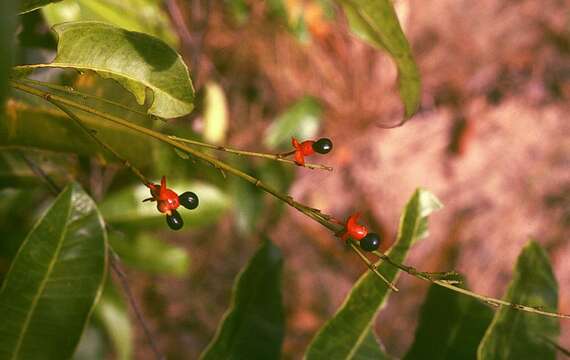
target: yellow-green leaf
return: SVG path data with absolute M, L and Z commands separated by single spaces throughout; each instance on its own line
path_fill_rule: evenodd
M 321 328 L 310 344 L 306 354 L 306 359 L 356 359 L 364 341 L 368 338 L 371 326 L 377 314 L 385 303 L 390 292 L 388 287 L 373 272 L 368 271 L 358 280 L 337 313 Z M 418 189 L 407 204 L 401 218 L 397 240 L 388 253 L 392 260 L 399 263 L 404 262 L 409 249 L 417 241 L 427 235 L 427 215 L 441 208 L 441 204 L 435 196 L 426 190 Z M 399 274 L 399 270 L 383 261 L 378 266 L 378 270 L 390 281 L 394 282 Z
M 361 38 L 376 48 L 383 49 L 389 53 L 395 62 L 398 69 L 398 84 L 400 96 L 404 105 L 405 113 L 405 119 L 409 118 L 415 114 L 419 107 L 421 99 L 421 77 L 408 42 L 398 20 L 392 1 L 388 0 L 339 0 L 346 14 L 352 31 Z
M 134 95 L 139 104 L 149 104 L 148 113 L 163 118 L 179 117 L 189 113 L 193 110 L 194 92 L 188 69 L 180 55 L 164 42 L 147 34 L 129 31 L 106 23 L 91 21 L 81 21 L 59 24 L 53 27 L 59 38 L 57 56 L 51 63 L 22 66 L 18 69 L 51 68 L 68 68 L 83 71 L 93 71 L 103 77 L 115 80 Z M 146 96 L 149 89 L 153 96 Z

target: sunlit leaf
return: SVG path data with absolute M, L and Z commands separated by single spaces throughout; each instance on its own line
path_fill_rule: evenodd
M 203 359 L 280 359 L 282 341 L 284 333 L 284 319 L 281 289 L 282 255 L 280 250 L 267 239 L 242 271 L 235 282 L 230 306 L 214 338 L 200 358 Z
M 206 84 L 205 88 L 204 111 L 204 127 L 203 136 L 205 141 L 210 143 L 219 144 L 224 142 L 226 137 L 226 133 L 228 129 L 229 123 L 227 103 L 223 89 L 219 84 L 211 82 Z
M 112 282 L 108 280 L 105 285 L 103 293 L 95 309 L 94 316 L 102 326 L 113 345 L 115 355 L 114 359 L 121 360 L 128 360 L 133 358 L 133 330 L 131 324 L 127 306 Z
M 141 201 L 150 197 L 149 189 L 141 184 L 120 190 L 107 197 L 100 205 L 100 210 L 107 222 L 116 225 L 138 228 L 155 228 L 166 229 L 165 215 L 158 212 L 155 203 Z M 184 220 L 185 227 L 198 227 L 216 223 L 221 215 L 229 208 L 230 200 L 219 188 L 203 183 L 175 181 L 167 183 L 168 187 L 173 189 L 178 193 L 192 191 L 197 194 L 201 202 L 197 209 L 190 211 L 180 207 L 180 213 Z
M 110 244 L 120 257 L 123 262 L 132 267 L 151 273 L 161 275 L 183 276 L 187 274 L 190 260 L 187 251 L 183 248 L 172 245 L 148 233 L 128 234 L 120 234 L 117 232 L 110 233 Z
M 189 113 L 193 110 L 194 91 L 187 67 L 181 57 L 175 51 L 162 41 L 146 34 L 129 31 L 105 23 L 90 21 L 63 23 L 53 27 L 59 38 L 57 55 L 52 63 L 24 66 L 19 69 L 40 68 L 69 68 L 84 71 L 91 70 L 103 77 L 115 80 L 132 93 L 140 104 L 150 103 L 148 113 L 163 118 L 179 117 Z M 147 90 L 152 90 L 152 96 L 147 99 Z
M 363 0 L 338 0 L 342 5 L 347 17 L 352 31 L 361 38 L 377 48 L 386 50 L 394 60 L 398 69 L 399 79 L 398 78 L 400 96 L 404 104 L 406 118 L 411 117 L 419 108 L 421 97 L 421 83 L 419 71 L 408 42 L 402 30 L 391 0 L 377 0 L 373 1 Z
M 429 358 L 434 360 L 455 359 L 475 359 L 478 346 L 493 317 L 493 313 L 491 309 L 479 301 L 442 287 L 436 285 L 432 285 L 422 306 L 419 321 L 414 340 L 404 359 L 408 360 Z
M 338 311 L 319 331 L 311 343 L 306 354 L 306 359 L 354 359 L 368 333 L 377 314 L 384 304 L 390 292 L 387 286 L 372 271 L 367 271 L 357 282 Z M 418 189 L 407 204 L 401 217 L 397 241 L 387 253 L 394 262 L 404 262 L 409 249 L 417 241 L 427 235 L 427 215 L 441 208 L 441 204 L 435 196 L 426 190 Z M 399 273 L 398 269 L 382 261 L 377 268 L 390 281 L 395 281 Z
M 54 2 L 61 1 L 59 0 L 18 0 L 19 2 L 19 11 L 20 13 L 24 13 L 32 11 L 49 4 Z M 6 0 L 2 2 L 10 2 L 13 0 Z
M 388 360 L 393 358 L 386 354 L 382 345 L 377 338 L 373 331 L 370 327 L 363 340 L 359 344 L 358 348 L 356 349 L 352 358 L 360 360 Z
M 178 44 L 178 39 L 171 25 L 167 14 L 161 7 L 161 1 L 155 0 L 123 0 L 119 1 L 109 0 L 65 0 L 60 2 L 43 7 L 42 11 L 49 25 L 53 26 L 60 23 L 84 20 L 103 21 L 128 30 L 133 31 L 142 32 L 159 38 L 175 48 Z
M 313 138 L 317 133 L 320 123 L 320 117 L 322 113 L 322 105 L 313 97 L 306 96 L 301 99 L 292 105 L 274 121 L 272 125 L 267 130 L 264 141 L 265 145 L 270 148 L 287 147 L 291 147 L 291 137 L 293 136 L 303 140 Z
M 92 325 L 88 325 L 84 331 L 78 346 L 73 356 L 72 360 L 83 360 L 104 359 L 107 349 L 105 341 L 105 337 L 100 328 Z
M 478 359 L 484 360 L 491 359 L 539 359 L 543 360 L 556 358 L 556 350 L 548 341 L 556 342 L 560 330 L 559 319 L 532 314 L 504 307 L 497 311 L 478 349 Z M 558 286 L 547 254 L 537 242 L 530 241 L 524 248 L 519 256 L 505 300 L 510 302 L 541 307 L 549 311 L 557 311 L 558 303 Z
M 48 211 L 33 228 L 20 248 L 0 289 L 0 359 L 56 359 L 69 358 L 75 349 L 101 290 L 105 276 L 107 241 L 103 221 L 93 202 L 78 185 L 72 184 L 61 193 Z

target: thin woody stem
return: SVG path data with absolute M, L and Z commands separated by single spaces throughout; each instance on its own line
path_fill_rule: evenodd
M 175 136 L 168 136 L 172 139 L 181 142 L 199 146 L 213 149 L 229 153 L 246 156 L 263 158 L 298 165 L 294 161 L 284 158 L 290 155 L 295 152 L 293 151 L 292 153 L 278 154 L 272 154 L 248 151 L 241 150 L 205 143 L 198 141 L 179 137 Z M 325 165 L 317 164 L 306 163 L 303 165 L 299 165 L 311 169 L 317 169 L 331 171 L 333 170 L 333 168 Z
M 335 234 L 340 233 L 344 228 L 341 224 L 331 221 L 332 217 L 295 201 L 291 196 L 282 193 L 266 185 L 260 180 L 213 157 L 208 154 L 198 151 L 163 134 L 147 128 L 134 124 L 112 115 L 104 113 L 90 107 L 56 95 L 52 95 L 34 87 L 15 81 L 10 81 L 13 87 L 24 92 L 61 103 L 110 121 L 163 142 L 206 162 L 223 171 L 230 173 L 247 181 L 286 203 L 330 230 Z M 502 300 L 481 295 L 453 285 L 449 281 L 435 279 L 432 273 L 418 271 L 414 268 L 393 261 L 385 254 L 375 251 L 374 254 L 384 261 L 417 278 L 431 282 L 438 285 L 477 299 L 494 306 L 508 306 L 517 310 L 560 318 L 570 318 L 568 314 L 544 311 L 538 308 L 524 305 L 515 304 Z M 356 244 L 350 248 L 360 255 L 356 250 Z M 374 268 L 369 266 L 370 270 Z
M 129 161 L 125 159 L 111 147 L 100 139 L 95 135 L 94 130 L 90 129 L 81 121 L 79 117 L 72 112 L 68 108 L 52 98 L 52 95 L 45 95 L 45 100 L 51 103 L 60 109 L 80 126 L 83 131 L 87 134 L 97 143 L 105 149 L 110 152 L 118 159 L 129 169 L 142 181 L 144 185 L 148 186 L 151 182 L 133 165 Z

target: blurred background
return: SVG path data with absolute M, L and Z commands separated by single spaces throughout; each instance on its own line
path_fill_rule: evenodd
M 564 0 L 456 1 L 394 0 L 397 12 L 421 70 L 423 85 L 421 111 L 401 128 L 385 129 L 399 121 L 402 110 L 395 86 L 396 70 L 390 58 L 350 34 L 345 17 L 336 4 L 328 0 L 269 0 L 265 1 L 147 0 L 67 0 L 24 16 L 19 35 L 21 50 L 18 63 L 44 62 L 53 59 L 56 40 L 48 28 L 58 22 L 82 19 L 101 20 L 158 36 L 180 51 L 190 68 L 198 96 L 197 108 L 191 116 L 164 123 L 132 119 L 167 132 L 243 149 L 270 152 L 288 150 L 292 134 L 303 139 L 329 137 L 335 142 L 332 153 L 312 160 L 335 167 L 333 173 L 217 154 L 298 200 L 342 219 L 357 210 L 364 213 L 367 225 L 384 235 L 383 251 L 394 241 L 401 209 L 416 187 L 426 187 L 440 198 L 446 207 L 430 218 L 430 236 L 412 249 L 408 263 L 424 271 L 456 270 L 464 274 L 473 291 L 502 298 L 518 253 L 529 238 L 534 238 L 548 250 L 559 285 L 559 311 L 570 312 L 570 124 L 567 119 L 570 93 L 570 11 Z M 106 139 L 155 180 L 165 174 L 179 192 L 191 190 L 200 195 L 201 206 L 198 212 L 183 214 L 188 226 L 178 234 L 169 231 L 152 206 L 138 202 L 147 194 L 128 171 L 103 156 L 85 138 L 62 143 L 24 133 L 13 142 L 28 143 L 39 149 L 25 154 L 61 184 L 77 177 L 99 203 L 106 220 L 118 231 L 111 233 L 112 244 L 123 260 L 131 286 L 161 350 L 171 359 L 195 359 L 211 339 L 229 302 L 233 280 L 264 236 L 270 236 L 285 254 L 283 289 L 286 315 L 285 359 L 298 359 L 315 333 L 336 310 L 365 268 L 361 262 L 324 228 L 239 179 L 224 175 L 208 166 L 182 158 L 171 149 L 127 133 L 108 132 Z M 391 296 L 374 327 L 390 355 L 403 356 L 411 343 L 427 284 L 403 274 L 398 284 L 401 291 Z M 51 199 L 42 185 L 30 191 L 2 190 L 2 233 L 14 240 L 2 244 L 4 253 L 13 253 L 27 230 L 43 206 L 30 211 L 26 204 L 47 204 Z M 43 80 L 55 81 L 132 105 L 133 100 L 113 84 L 88 75 L 54 71 L 36 75 Z M 69 130 L 56 113 L 19 103 L 27 99 L 15 99 L 7 107 L 34 122 L 38 111 L 53 118 L 53 139 Z M 114 324 L 132 330 L 135 359 L 152 359 L 140 324 L 119 317 Z M 90 355 L 112 311 L 100 308 L 81 345 Z M 117 289 L 109 289 L 104 299 L 110 308 L 124 312 L 127 306 L 117 297 Z M 2 167 L 25 168 L 20 159 L 5 151 Z M 563 321 L 560 345 L 570 349 L 570 325 Z M 19 178 L 29 186 L 40 183 L 30 174 Z M 0 273 L 7 263 L 0 258 Z

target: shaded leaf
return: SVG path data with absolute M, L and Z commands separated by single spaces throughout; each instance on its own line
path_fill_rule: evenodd
M 32 11 L 49 4 L 54 2 L 61 1 L 59 0 L 19 0 L 19 11 L 20 13 L 24 13 Z M 8 1 L 3 1 L 6 2 L 10 2 L 13 0 L 6 0 Z
M 14 259 L 0 291 L 0 359 L 56 359 L 69 358 L 76 347 L 102 288 L 106 266 L 106 249 L 107 241 L 103 221 L 93 202 L 78 185 L 72 184 L 61 193 L 51 207 L 30 232 Z
M 110 234 L 109 240 L 112 247 L 117 253 L 125 264 L 150 273 L 161 275 L 183 276 L 187 274 L 190 261 L 187 251 L 183 248 L 172 245 L 148 233 L 128 234 L 122 235 L 116 232 Z
M 155 203 L 141 201 L 151 196 L 149 190 L 146 186 L 139 184 L 121 190 L 110 195 L 100 204 L 100 210 L 107 222 L 116 225 L 139 229 L 148 228 L 166 228 L 165 215 L 158 212 Z M 200 205 L 196 210 L 188 211 L 183 208 L 179 211 L 184 220 L 185 227 L 197 227 L 216 223 L 221 215 L 229 208 L 230 202 L 226 194 L 216 187 L 203 183 L 173 181 L 167 185 L 179 193 L 186 191 L 194 191 L 200 199 Z
M 0 47 L 2 49 L 2 56 L 0 56 L 0 114 L 3 110 L 4 104 L 8 90 L 8 81 L 10 69 L 12 65 L 12 59 L 15 48 L 14 40 L 16 31 L 16 11 L 17 1 L 5 0 L 0 2 Z
M 389 293 L 388 287 L 372 271 L 367 271 L 356 283 L 338 311 L 319 331 L 311 343 L 306 354 L 306 359 L 353 359 L 365 340 L 377 314 L 385 303 Z M 398 236 L 396 241 L 387 254 L 393 261 L 401 263 L 405 261 L 409 249 L 417 241 L 427 235 L 427 215 L 441 208 L 441 204 L 435 196 L 426 190 L 418 189 L 407 203 L 400 221 Z M 379 271 L 389 280 L 393 282 L 398 278 L 399 270 L 383 261 L 378 267 Z
M 133 331 L 127 307 L 123 299 L 111 281 L 107 280 L 103 293 L 95 309 L 94 317 L 99 321 L 113 345 L 115 353 L 114 359 L 121 360 L 127 360 L 133 358 Z
M 431 358 L 435 360 L 442 359 L 475 359 L 478 346 L 493 317 L 493 312 L 490 308 L 479 301 L 442 287 L 435 285 L 431 285 L 421 310 L 418 326 L 416 330 L 414 342 L 404 358 L 406 360 Z
M 556 350 L 547 340 L 555 342 L 560 332 L 559 319 L 519 311 L 502 306 L 496 313 L 478 349 L 478 359 L 556 359 Z M 557 311 L 558 303 L 558 286 L 552 270 L 548 256 L 538 243 L 530 241 L 523 249 L 517 261 L 514 272 L 505 300 L 514 303 L 540 306 L 549 311 Z
M 301 99 L 292 105 L 274 121 L 265 134 L 264 144 L 270 148 L 286 147 L 287 148 L 291 147 L 291 137 L 294 136 L 301 140 L 309 139 L 315 136 L 318 130 L 320 122 L 320 117 L 322 113 L 322 106 L 315 97 L 306 96 Z
M 94 155 L 105 151 L 87 135 L 71 120 L 62 113 L 50 108 L 43 108 L 36 106 L 32 106 L 17 102 L 8 101 L 5 114 L 0 114 L 0 142 L 4 145 L 74 153 L 85 155 Z M 148 164 L 150 161 L 147 150 L 152 144 L 151 140 L 124 128 L 88 115 L 78 113 L 83 122 L 89 127 L 98 131 L 98 136 L 123 156 L 138 167 Z M 112 154 L 107 154 L 110 161 L 118 161 Z
M 394 60 L 398 69 L 400 96 L 404 104 L 406 118 L 412 117 L 419 107 L 421 99 L 421 85 L 420 74 L 407 40 L 402 30 L 391 0 L 377 0 L 373 1 L 363 0 L 338 0 L 342 5 L 347 17 L 352 31 L 365 41 L 377 48 L 383 49 L 389 53 Z
M 178 39 L 173 29 L 167 14 L 161 7 L 161 1 L 155 0 L 123 0 L 119 1 L 109 0 L 65 0 L 60 2 L 43 7 L 42 11 L 49 25 L 53 26 L 60 23 L 84 20 L 101 21 L 106 22 L 127 30 L 141 32 L 157 37 L 174 47 L 178 46 Z
M 230 189 L 231 195 L 235 204 L 239 204 L 239 206 L 235 207 L 234 216 L 235 225 L 239 233 L 243 235 L 251 235 L 261 223 L 262 217 L 269 214 L 264 212 L 264 194 L 254 185 L 240 178 L 232 177 L 230 185 Z M 255 170 L 249 165 L 247 161 L 235 161 L 231 165 L 257 177 L 258 175 Z
M 204 114 L 204 126 L 203 137 L 206 142 L 217 144 L 223 143 L 225 141 L 229 123 L 227 104 L 226 98 L 223 90 L 219 84 L 210 82 L 205 85 Z
M 280 249 L 272 244 L 270 240 L 266 240 L 251 259 L 247 265 L 238 276 L 233 289 L 231 304 L 214 338 L 200 358 L 202 359 L 280 359 L 282 341 L 284 333 L 284 319 L 281 289 L 282 255 Z
M 143 33 L 128 31 L 105 23 L 90 21 L 57 24 L 54 28 L 59 38 L 57 55 L 52 63 L 23 66 L 18 69 L 43 68 L 69 68 L 85 71 L 91 70 L 103 77 L 115 80 L 132 93 L 140 104 L 150 103 L 148 113 L 163 118 L 179 117 L 189 113 L 193 110 L 194 91 L 187 67 L 181 57 L 165 43 L 158 39 Z M 147 89 L 152 90 L 153 97 L 147 99 Z

